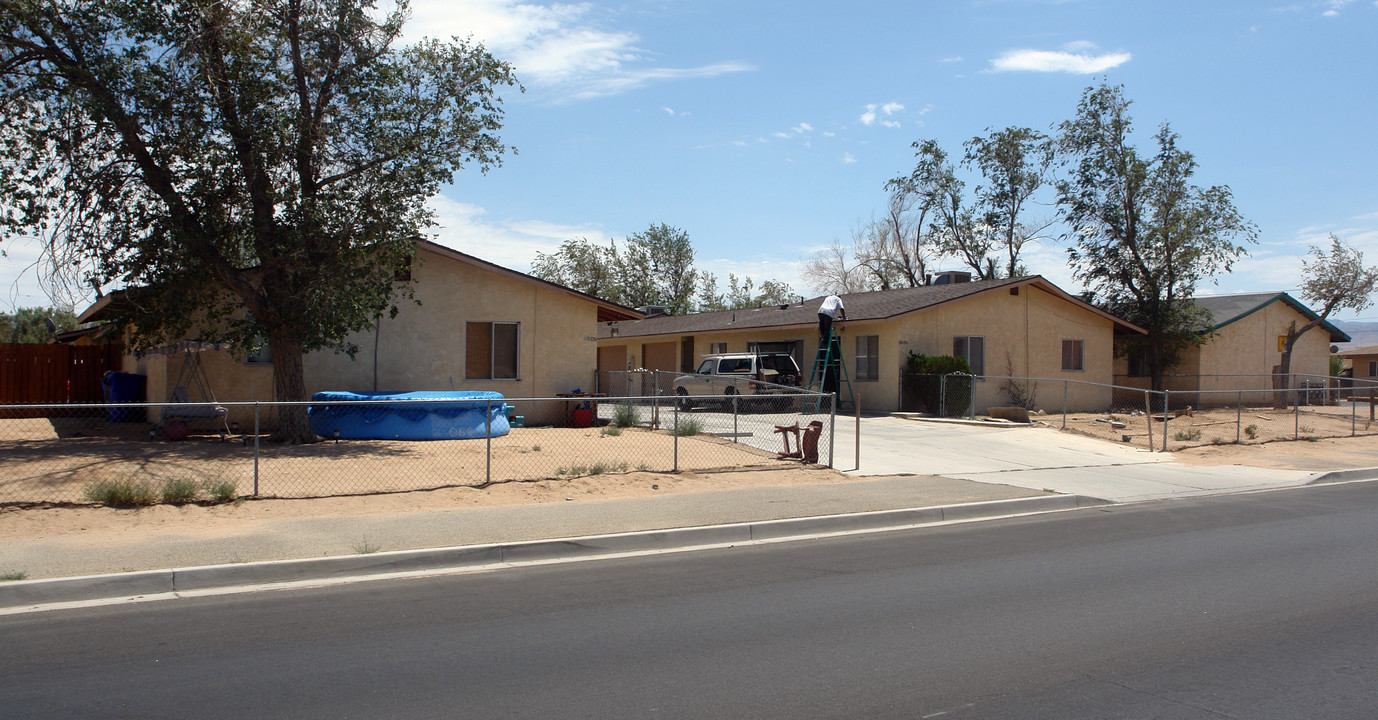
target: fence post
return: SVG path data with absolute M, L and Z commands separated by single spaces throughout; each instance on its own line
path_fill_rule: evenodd
M 1170 390 L 1164 389 L 1164 415 L 1163 452 L 1168 452 L 1168 429 L 1170 418 Z
M 1300 407 L 1299 403 L 1300 399 L 1298 393 L 1298 389 L 1294 387 L 1292 390 L 1293 400 L 1294 424 L 1294 440 L 1299 440 L 1299 429 Z
M 259 457 L 260 447 L 259 443 L 260 427 L 260 403 L 255 400 L 254 409 L 254 453 L 253 476 L 253 494 L 256 498 L 259 494 Z
M 861 430 L 860 426 L 861 402 L 861 394 L 857 393 L 855 397 L 854 407 L 855 413 L 855 469 L 859 471 L 860 465 L 860 440 Z
M 946 380 L 947 374 L 942 374 L 939 376 L 940 382 L 940 400 L 938 418 L 946 418 L 945 405 L 945 398 Z
M 839 394 L 836 390 L 831 396 L 830 413 L 829 461 L 827 467 L 831 468 L 834 467 L 835 452 L 836 422 L 836 417 Z
M 1355 437 L 1357 429 L 1357 403 L 1354 399 L 1352 392 L 1350 397 L 1351 407 L 1351 437 Z
M 733 392 L 732 399 L 733 427 L 733 437 L 732 441 L 734 444 L 738 442 L 738 395 Z
M 1237 401 L 1236 445 L 1241 442 L 1242 414 L 1242 391 L 1239 391 Z
M 1148 436 L 1148 448 L 1152 453 L 1154 446 L 1152 435 L 1151 393 L 1149 390 L 1145 390 L 1144 394 Z
M 674 409 L 673 420 L 673 429 L 672 433 L 673 441 L 673 472 L 678 473 L 678 453 L 679 431 L 680 404 L 676 401 L 673 405 Z
M 1062 429 L 1066 430 L 1068 407 L 1067 399 L 1068 397 L 1068 381 L 1064 380 L 1064 388 L 1062 408 Z
M 485 485 L 491 484 L 491 472 L 492 452 L 491 454 L 492 429 L 491 416 L 492 404 L 492 400 L 485 400 L 485 407 L 486 443 L 486 450 Z

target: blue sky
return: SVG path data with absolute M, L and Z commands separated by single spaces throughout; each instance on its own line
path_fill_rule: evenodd
M 554 4 L 500 0 L 414 0 L 410 36 L 472 36 L 514 66 L 527 93 L 507 93 L 504 140 L 519 151 L 487 175 L 467 171 L 435 201 L 442 243 L 519 270 L 569 238 L 616 239 L 661 222 L 687 230 L 697 251 L 697 265 L 726 279 L 728 272 L 789 281 L 799 294 L 812 295 L 798 272 L 810 255 L 883 210 L 885 181 L 912 169 L 914 140 L 934 138 L 955 155 L 970 136 L 1013 124 L 1043 130 L 1072 115 L 1083 89 L 1104 79 L 1126 86 L 1142 149 L 1160 122 L 1168 121 L 1200 163 L 1197 183 L 1230 185 L 1240 211 L 1259 226 L 1260 240 L 1233 272 L 1198 292 L 1295 291 L 1305 249 L 1334 232 L 1378 264 L 1378 0 L 1312 0 L 1290 4 L 1239 1 L 979 0 L 844 3 L 719 0 Z M 21 269 L 33 250 L 20 244 L 0 263 L 0 308 L 48 304 Z M 1063 244 L 1049 241 L 1023 251 L 1028 268 L 1075 292 Z M 1051 216 L 1055 208 L 1044 205 L 1033 214 Z M 1359 319 L 1378 320 L 1372 307 Z M 940 269 L 961 269 L 950 259 Z

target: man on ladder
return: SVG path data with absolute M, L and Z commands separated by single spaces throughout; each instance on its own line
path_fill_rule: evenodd
M 821 357 L 826 359 L 814 361 L 816 366 L 821 363 L 823 367 L 815 368 L 822 372 L 821 383 L 821 390 L 826 393 L 835 392 L 838 387 L 836 360 L 833 347 L 832 326 L 834 319 L 846 320 L 846 311 L 841 299 L 835 294 L 830 294 L 823 302 L 818 312 Z
M 840 297 L 831 293 L 823 302 L 818 311 L 819 321 L 819 330 L 820 342 L 829 338 L 833 321 L 838 314 L 841 320 L 846 320 L 846 312 Z

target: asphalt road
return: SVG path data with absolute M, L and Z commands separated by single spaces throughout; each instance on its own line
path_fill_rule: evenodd
M 0 717 L 373 718 L 455 717 L 688 718 L 1350 718 L 1371 716 L 1378 703 L 1378 485 L 1365 483 L 1144 504 L 847 538 L 538 567 L 417 580 L 183 600 L 0 617 Z

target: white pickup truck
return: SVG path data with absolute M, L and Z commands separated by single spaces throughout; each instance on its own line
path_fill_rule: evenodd
M 777 394 L 788 393 L 802 384 L 800 368 L 791 355 L 782 353 L 756 354 L 751 352 L 706 355 L 694 374 L 679 376 L 673 382 L 680 411 L 692 410 L 695 397 Z

